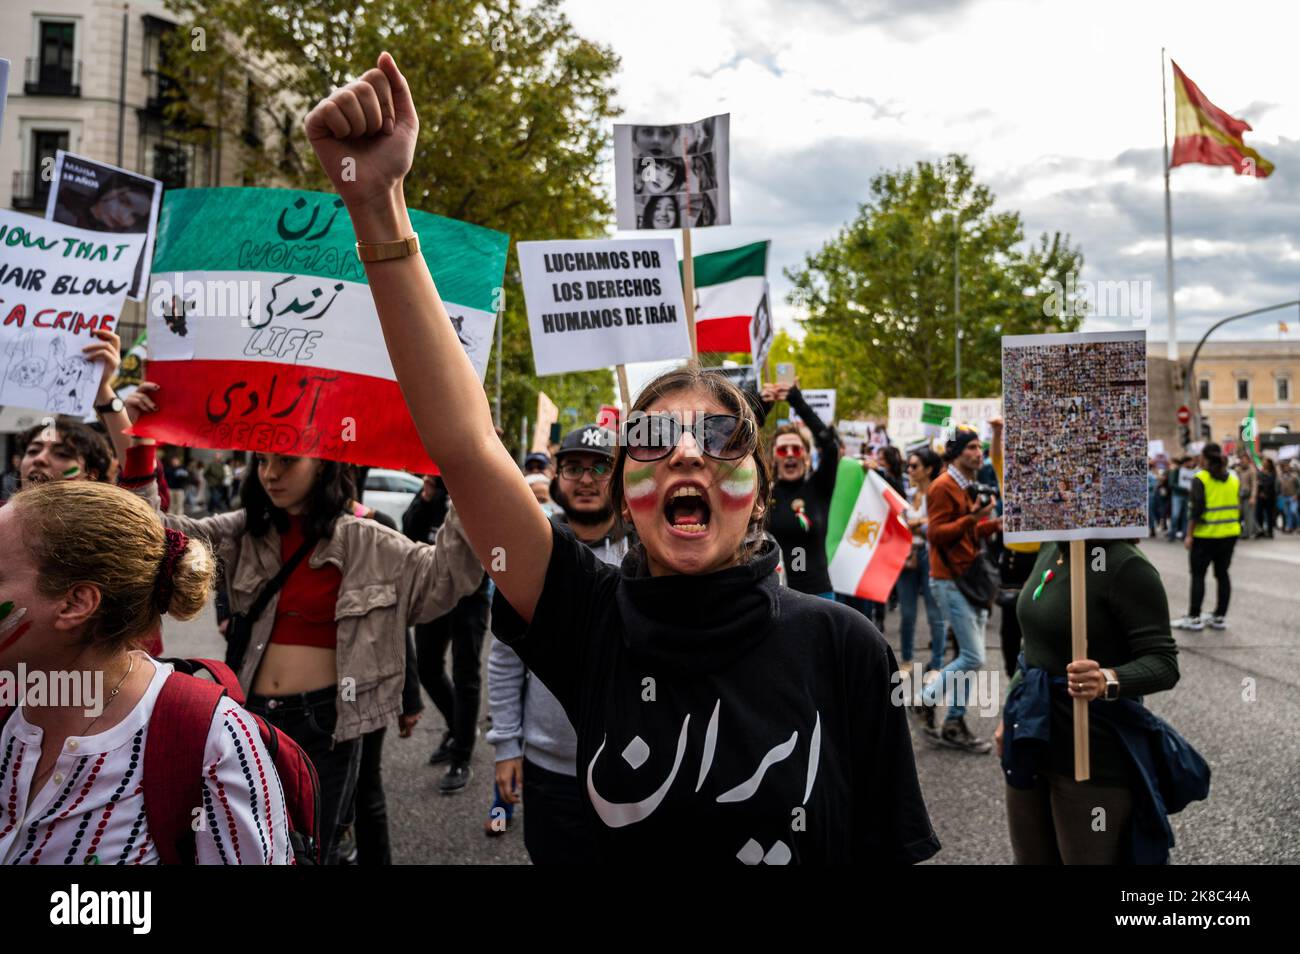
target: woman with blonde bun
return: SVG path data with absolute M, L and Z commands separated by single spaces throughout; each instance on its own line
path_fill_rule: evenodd
M 158 630 L 164 612 L 181 621 L 196 616 L 210 593 L 216 562 L 205 543 L 163 528 L 151 506 L 125 490 L 94 481 L 40 483 L 16 494 L 0 516 L 0 702 L 0 864 L 158 864 L 160 860 L 144 799 L 144 758 L 154 706 L 173 668 L 131 647 Z M 204 802 L 218 823 L 201 826 L 193 836 L 196 864 L 286 864 L 292 862 L 283 792 L 270 757 L 248 712 L 224 696 L 214 711 L 204 747 Z

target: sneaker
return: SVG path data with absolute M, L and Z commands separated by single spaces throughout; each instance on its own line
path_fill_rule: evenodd
M 427 764 L 436 765 L 448 761 L 452 758 L 450 747 L 453 734 L 449 731 L 444 733 L 442 740 L 438 748 L 434 750 L 429 759 Z
M 911 707 L 911 711 L 921 728 L 922 733 L 929 738 L 938 739 L 938 733 L 934 707 L 919 703 Z
M 938 743 L 944 746 L 958 749 L 975 754 L 988 754 L 992 749 L 992 743 L 978 738 L 971 733 L 965 723 L 964 718 L 946 721 L 938 737 Z
M 1176 629 L 1180 629 L 1194 631 L 1200 631 L 1204 629 L 1205 625 L 1200 616 L 1186 616 L 1172 621 L 1171 626 Z
M 460 792 L 466 787 L 472 776 L 472 769 L 468 762 L 461 762 L 457 761 L 452 763 L 447 773 L 439 784 L 439 789 L 442 794 L 454 794 Z
M 1219 630 L 1226 630 L 1226 617 L 1217 615 L 1212 617 L 1209 624 L 1212 629 Z

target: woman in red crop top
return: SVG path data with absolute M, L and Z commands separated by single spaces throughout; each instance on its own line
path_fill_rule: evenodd
M 433 545 L 417 543 L 375 521 L 356 516 L 352 504 L 355 492 L 348 464 L 311 458 L 258 453 L 240 488 L 241 509 L 200 519 L 162 515 L 165 525 L 207 540 L 224 563 L 232 612 L 246 614 L 269 581 L 301 550 L 301 558 L 251 626 L 251 637 L 237 672 L 248 694 L 247 707 L 285 731 L 305 749 L 318 771 L 321 795 L 321 854 L 326 863 L 338 863 L 338 837 L 357 785 L 363 736 L 396 720 L 400 714 L 408 626 L 441 616 L 478 585 L 483 573 L 457 519 L 449 519 Z M 153 473 L 153 443 L 136 437 L 124 468 L 123 484 L 150 499 L 157 495 L 139 476 Z M 147 382 L 136 402 L 143 413 L 153 412 L 166 402 L 162 389 Z

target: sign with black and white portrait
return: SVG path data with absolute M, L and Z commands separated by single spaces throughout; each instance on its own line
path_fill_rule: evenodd
M 729 173 L 729 114 L 722 114 L 691 123 L 671 125 L 614 125 L 618 227 L 623 230 L 693 228 L 730 224 Z

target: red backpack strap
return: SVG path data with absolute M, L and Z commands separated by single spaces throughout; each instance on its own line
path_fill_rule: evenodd
M 227 694 L 241 707 L 245 705 L 246 699 L 242 688 L 234 671 L 225 662 L 213 659 L 195 658 L 187 661 L 191 664 L 191 671 L 204 670 L 212 677 L 213 681 L 225 689 Z
M 155 703 L 148 730 L 143 767 L 143 790 L 148 827 L 163 864 L 194 864 L 195 858 L 193 819 L 195 810 L 203 807 L 203 759 L 210 727 L 218 705 L 227 691 L 220 685 L 173 671 L 166 680 Z

